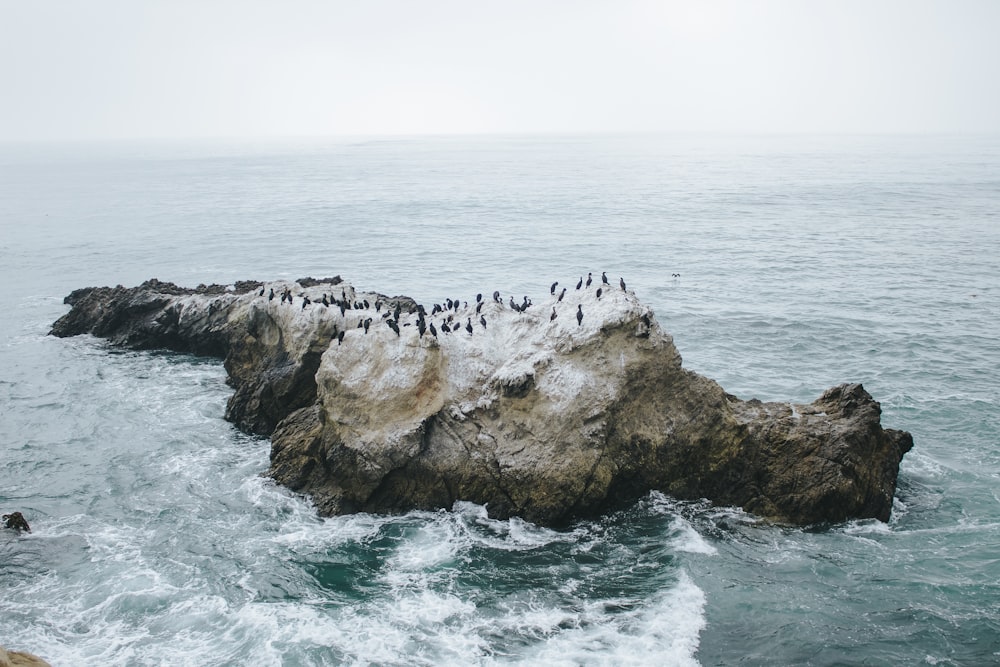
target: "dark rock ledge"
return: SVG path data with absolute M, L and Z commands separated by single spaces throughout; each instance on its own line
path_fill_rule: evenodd
M 321 513 L 388 512 L 451 507 L 457 499 L 485 504 L 493 517 L 519 516 L 549 526 L 618 508 L 655 489 L 684 500 L 705 498 L 777 521 L 804 524 L 862 518 L 889 519 L 901 457 L 913 446 L 910 433 L 881 427 L 879 405 L 858 383 L 833 387 L 811 404 L 765 403 L 733 397 L 713 381 L 684 369 L 671 337 L 633 293 L 617 288 L 570 290 L 560 303 L 552 296 L 522 312 L 487 296 L 478 315 L 474 298 L 445 314 L 426 312 L 437 333 L 421 332 L 419 308 L 411 299 L 357 291 L 339 278 L 185 288 L 153 280 L 134 288 L 91 288 L 74 291 L 65 301 L 73 308 L 51 330 L 56 337 L 90 333 L 130 349 L 164 349 L 223 357 L 233 391 L 225 416 L 245 431 L 272 437 L 270 476 L 290 488 L 310 495 Z M 450 313 L 455 331 L 442 331 Z M 288 289 L 291 304 L 279 298 Z

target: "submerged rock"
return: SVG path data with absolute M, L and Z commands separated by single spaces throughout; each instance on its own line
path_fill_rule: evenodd
M 2 517 L 4 528 L 14 530 L 17 532 L 31 532 L 30 526 L 24 517 L 21 512 L 12 512 L 14 513 L 1 515 Z
M 55 323 L 52 333 L 61 337 L 89 332 L 134 349 L 162 348 L 223 357 L 233 392 L 225 416 L 247 431 L 272 437 L 270 475 L 280 483 L 312 496 L 321 513 L 390 512 L 447 507 L 460 500 L 483 503 L 494 517 L 518 516 L 550 526 L 616 508 L 656 489 L 682 499 L 706 498 L 775 520 L 800 524 L 861 518 L 889 519 L 900 459 L 913 446 L 910 434 L 880 426 L 880 406 L 858 383 L 834 387 L 806 406 L 739 400 L 711 380 L 684 369 L 670 335 L 660 327 L 651 310 L 625 289 L 580 289 L 535 304 L 486 298 L 482 305 L 455 302 L 433 315 L 410 299 L 357 291 L 339 278 L 187 289 L 153 280 L 134 288 L 89 288 L 66 297 L 73 310 Z

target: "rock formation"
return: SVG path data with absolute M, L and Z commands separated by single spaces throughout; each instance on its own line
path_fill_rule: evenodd
M 872 517 L 888 520 L 901 456 L 913 446 L 910 434 L 880 426 L 880 405 L 858 384 L 837 386 L 806 406 L 739 400 L 711 380 L 684 369 L 671 337 L 632 292 L 611 287 L 598 298 L 596 286 L 547 297 L 543 303 L 497 299 L 451 301 L 429 310 L 406 298 L 361 291 L 337 278 L 185 288 L 153 280 L 135 288 L 91 288 L 75 291 L 65 300 L 73 309 L 53 325 L 54 336 L 91 333 L 132 349 L 161 348 L 222 357 L 234 391 L 225 414 L 243 430 L 272 437 L 270 475 L 279 482 L 311 496 L 321 513 L 389 512 L 450 507 L 457 499 L 483 503 L 494 517 L 518 516 L 552 526 L 621 506 L 655 489 L 682 499 L 706 498 L 778 521 L 800 524 Z
M 23 516 L 21 512 L 13 512 L 10 514 L 5 514 L 1 516 L 3 522 L 4 528 L 13 530 L 17 532 L 31 532 L 30 526 Z
M 51 667 L 51 665 L 37 656 L 30 653 L 18 651 L 8 651 L 0 645 L 0 667 Z

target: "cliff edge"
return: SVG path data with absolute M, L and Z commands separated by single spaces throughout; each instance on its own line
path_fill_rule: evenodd
M 135 288 L 86 288 L 65 298 L 72 310 L 53 325 L 53 336 L 90 333 L 134 349 L 162 348 L 223 358 L 234 391 L 225 415 L 243 430 L 272 437 L 270 476 L 290 488 L 310 495 L 321 513 L 389 512 L 450 507 L 457 499 L 485 504 L 493 517 L 517 516 L 552 526 L 619 507 L 655 489 L 682 499 L 706 498 L 779 521 L 801 524 L 861 518 L 889 519 L 900 460 L 913 445 L 910 433 L 881 427 L 879 405 L 858 383 L 835 386 L 809 405 L 738 400 L 711 380 L 684 369 L 671 336 L 660 327 L 651 310 L 621 285 L 602 284 L 550 294 L 538 303 L 496 295 L 423 307 L 410 299 L 357 290 L 339 278 L 240 283 L 187 289 L 152 279 Z

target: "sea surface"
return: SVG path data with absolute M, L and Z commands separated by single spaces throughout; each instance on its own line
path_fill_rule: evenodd
M 0 645 L 37 653 L 56 665 L 980 665 L 1000 663 L 1000 137 L 964 136 L 622 136 L 410 138 L 216 143 L 7 144 L 0 150 L 0 512 L 21 511 L 34 528 L 28 536 L 0 530 Z M 464 503 L 434 512 L 318 518 L 309 501 L 266 479 L 270 442 L 242 434 L 222 418 L 229 391 L 221 361 L 183 355 L 115 350 L 91 336 L 59 339 L 46 335 L 72 289 L 162 279 L 185 285 L 341 275 L 359 287 L 429 303 L 493 292 L 541 297 L 555 279 L 566 285 L 600 270 L 624 279 L 674 337 L 686 367 L 713 378 L 739 397 L 807 403 L 841 382 L 861 382 L 882 406 L 884 426 L 912 431 L 916 446 L 903 460 L 892 518 L 803 527 L 771 525 L 734 508 L 652 494 L 620 512 L 560 530 L 488 518 L 485 507 Z

